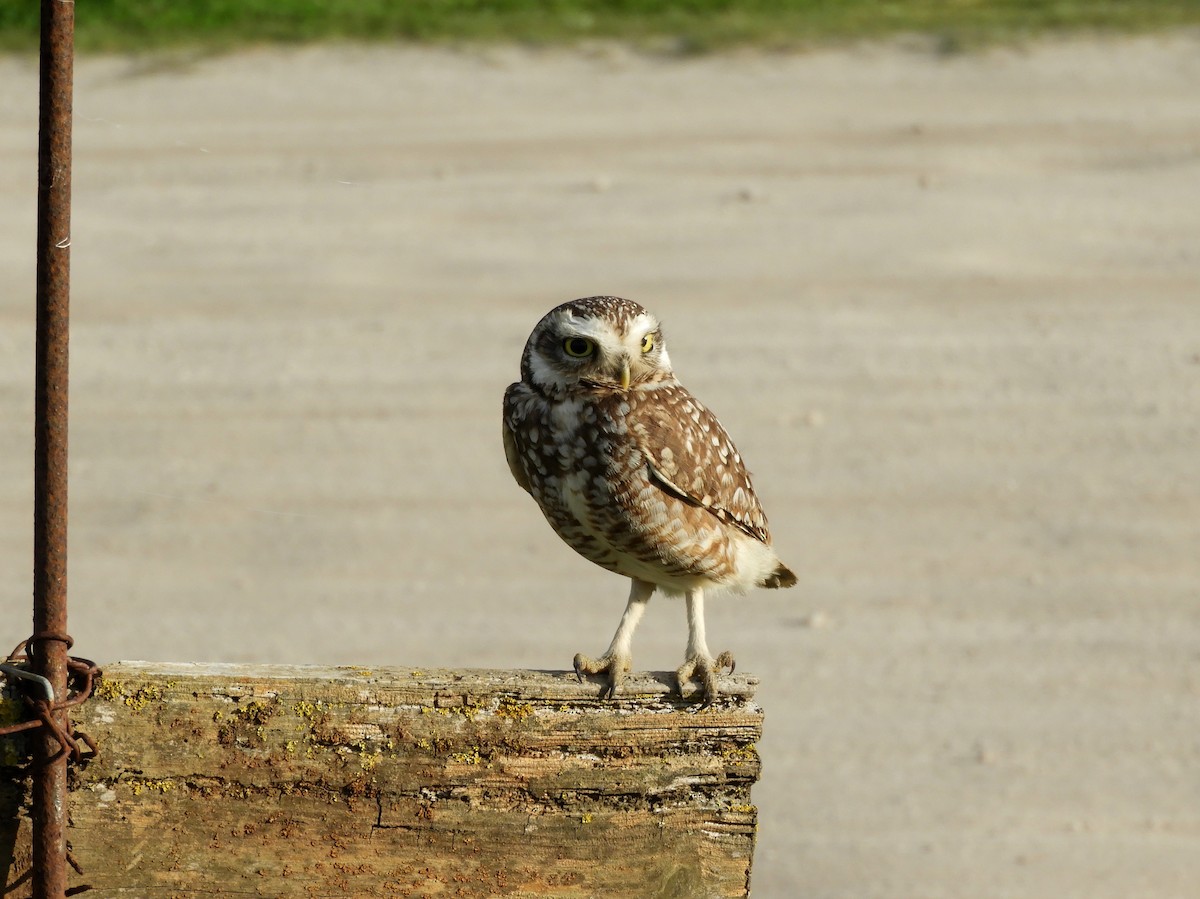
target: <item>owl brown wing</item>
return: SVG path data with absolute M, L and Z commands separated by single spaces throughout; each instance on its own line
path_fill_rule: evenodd
M 680 385 L 664 385 L 654 389 L 655 403 L 632 403 L 629 418 L 639 448 L 649 460 L 651 477 L 664 491 L 689 504 L 704 508 L 720 519 L 768 545 L 770 538 L 767 520 L 753 488 L 748 470 L 726 431 L 714 415 Z
M 513 419 L 515 414 L 516 395 L 521 385 L 513 384 L 506 390 L 503 403 L 502 436 L 506 459 L 511 472 L 518 485 L 527 492 L 532 492 L 529 478 L 520 458 L 520 449 L 514 429 Z

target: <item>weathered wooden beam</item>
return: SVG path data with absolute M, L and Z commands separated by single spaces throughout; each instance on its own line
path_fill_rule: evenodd
M 86 874 L 71 881 L 93 886 L 86 895 L 198 896 L 231 893 L 270 897 L 363 895 L 405 897 L 731 897 L 748 895 L 756 821 L 749 791 L 761 772 L 755 745 L 761 734 L 762 711 L 752 702 L 756 679 L 742 675 L 722 679 L 723 701 L 704 712 L 673 694 L 667 673 L 630 676 L 616 701 L 598 701 L 598 686 L 562 672 L 337 668 L 124 662 L 107 666 L 96 696 L 73 714 L 74 723 L 100 743 L 100 757 L 73 771 L 69 841 Z M 29 841 L 27 780 L 10 767 L 0 779 L 0 866 L 7 866 L 7 895 L 24 896 Z

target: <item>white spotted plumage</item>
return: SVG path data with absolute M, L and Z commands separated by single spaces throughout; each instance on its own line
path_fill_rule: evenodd
M 680 686 L 694 675 L 703 679 L 705 701 L 710 704 L 717 695 L 716 674 L 733 660 L 726 652 L 714 660 L 705 643 L 702 602 L 705 588 L 721 585 L 741 592 L 753 586 L 788 587 L 797 580 L 772 549 L 767 522 L 742 459 L 721 424 L 674 376 L 658 319 L 639 305 L 618 297 L 590 297 L 562 304 L 544 316 L 529 336 L 521 361 L 521 380 L 509 386 L 504 398 L 504 446 L 516 482 L 531 494 L 558 535 L 586 559 L 633 580 L 627 611 L 607 653 L 597 660 L 576 656 L 576 673 L 607 673 L 605 693 L 612 695 L 630 664 L 629 641 L 655 587 L 687 596 L 689 639 L 685 663 L 678 671 Z

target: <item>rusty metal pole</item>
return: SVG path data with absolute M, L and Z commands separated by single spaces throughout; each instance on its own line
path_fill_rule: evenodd
M 67 617 L 67 482 L 69 287 L 74 15 L 74 0 L 41 0 L 36 304 L 34 578 L 33 636 L 28 647 L 33 670 L 51 681 L 59 704 L 67 698 L 68 656 Z M 62 899 L 66 893 L 67 751 L 45 727 L 35 742 L 32 818 L 33 828 L 32 888 L 35 899 Z M 53 713 L 60 726 L 65 725 L 66 713 Z

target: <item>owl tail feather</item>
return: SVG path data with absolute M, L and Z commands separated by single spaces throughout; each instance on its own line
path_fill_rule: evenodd
M 759 586 L 767 588 L 788 588 L 797 584 L 797 576 L 788 568 L 784 564 L 780 563 L 776 569 L 761 582 Z

